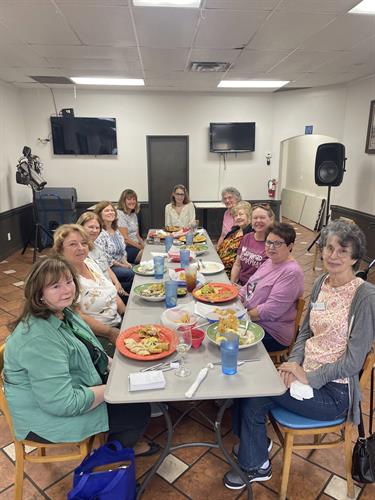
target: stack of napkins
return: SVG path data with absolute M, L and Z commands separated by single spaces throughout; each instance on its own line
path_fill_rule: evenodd
M 150 261 L 142 261 L 139 266 L 139 271 L 144 272 L 153 272 L 154 270 L 154 264 L 153 260 L 148 260 Z
M 298 400 L 309 399 L 313 398 L 313 391 L 312 387 L 308 384 L 305 384 L 297 380 L 296 380 L 291 383 L 290 390 L 290 395 L 294 398 Z
M 151 390 L 154 389 L 164 389 L 166 385 L 165 377 L 162 371 L 158 370 L 142 372 L 137 372 L 129 374 L 129 391 Z

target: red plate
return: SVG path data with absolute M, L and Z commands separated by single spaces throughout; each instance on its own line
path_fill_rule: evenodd
M 212 297 L 201 295 L 201 290 L 204 289 L 204 286 L 193 290 L 192 294 L 197 300 L 208 303 L 215 303 L 226 302 L 232 300 L 238 296 L 239 290 L 236 286 L 230 284 L 224 283 L 212 283 L 212 282 L 205 285 L 208 286 L 214 287 L 219 295 L 218 297 Z
M 131 327 L 120 333 L 116 341 L 116 347 L 119 352 L 123 355 L 132 359 L 144 361 L 152 361 L 160 359 L 168 356 L 175 351 L 176 335 L 174 331 L 161 325 L 157 324 L 153 324 L 152 326 L 158 327 L 160 331 L 160 337 L 161 341 L 168 341 L 170 345 L 169 349 L 160 353 L 144 356 L 133 353 L 125 346 L 124 341 L 125 339 L 132 338 L 136 341 L 140 341 L 140 338 L 138 334 L 139 329 L 146 325 L 139 325 Z

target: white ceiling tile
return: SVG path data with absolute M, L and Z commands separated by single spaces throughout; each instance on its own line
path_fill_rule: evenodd
M 241 51 L 242 50 L 216 49 L 193 49 L 190 56 L 190 62 L 227 62 L 231 63 L 237 59 Z
M 236 11 L 214 10 L 205 10 L 202 18 L 194 45 L 197 48 L 213 48 L 234 49 L 246 45 L 259 27 L 267 15 L 266 11 Z
M 314 34 L 304 42 L 302 46 L 304 48 L 316 50 L 347 50 L 359 43 L 375 34 L 375 16 L 357 15 L 353 15 L 347 14 L 336 19 L 321 31 Z
M 255 72 L 265 72 L 267 71 L 288 55 L 289 51 L 271 51 L 249 50 L 243 50 L 241 54 L 237 60 L 234 65 L 234 70 L 241 72 L 246 72 L 250 71 Z
M 334 52 L 317 52 L 305 50 L 301 50 L 297 49 L 299 50 L 294 51 L 288 56 L 284 59 L 280 61 L 280 63 L 276 65 L 271 69 L 270 74 L 275 71 L 283 71 L 286 73 L 291 72 L 301 72 L 314 71 L 318 67 L 323 64 L 331 60 L 334 56 Z
M 70 59 L 66 58 L 49 58 L 48 60 L 51 66 L 58 67 L 62 67 L 66 69 L 77 71 L 77 70 L 82 74 L 86 69 L 97 70 L 121 70 L 127 74 L 138 73 L 141 71 L 140 62 L 128 62 L 118 59 L 78 59 L 74 58 Z
M 8 45 L 4 44 L 0 44 L 0 67 L 13 67 L 36 66 L 45 67 L 49 66 L 48 61 L 44 58 L 39 56 L 35 52 L 30 46 L 23 44 L 12 44 Z
M 315 33 L 324 27 L 334 18 L 334 14 L 317 14 L 295 13 L 275 12 L 266 22 L 255 36 L 249 45 L 249 48 L 259 49 L 274 50 L 293 49 L 298 47 L 306 38 Z
M 339 14 L 348 12 L 351 8 L 358 4 L 362 0 L 292 0 L 285 0 L 279 5 L 279 10 L 283 11 L 294 12 L 321 13 L 326 12 L 330 12 Z
M 30 75 L 33 76 L 41 76 L 39 75 L 48 76 L 66 76 L 60 70 L 53 68 L 42 68 L 36 67 L 30 68 L 24 67 L 26 68 L 0 68 L 0 79 L 9 82 L 34 82 L 34 80 L 30 79 Z
M 293 84 L 295 86 L 320 86 L 337 84 L 344 83 L 351 81 L 359 77 L 356 73 L 341 73 L 328 75 L 328 74 L 307 73 L 294 81 Z
M 55 1 L 57 5 L 62 6 L 69 4 L 80 5 L 87 7 L 88 6 L 126 6 L 128 5 L 130 0 L 74 0 L 53 0 Z M 25 0 L 28 1 L 30 0 Z
M 11 4 L 5 4 L 1 6 L 1 15 L 2 23 L 20 40 L 30 43 L 49 44 L 49 43 L 62 44 L 78 44 L 79 41 L 74 33 L 66 23 L 60 12 L 53 7 L 52 3 L 46 4 L 32 1 L 34 2 Z
M 142 78 L 145 76 L 141 70 L 133 70 L 132 72 L 128 72 L 123 69 L 119 69 L 108 67 L 107 68 L 95 69 L 88 68 L 82 69 L 78 69 L 66 68 L 62 66 L 58 69 L 68 78 L 73 77 L 102 77 L 125 78 Z
M 186 65 L 189 49 L 163 49 L 142 47 L 141 52 L 143 66 L 145 71 L 149 70 L 154 71 L 158 70 L 163 71 L 167 70 L 172 71 L 183 71 Z
M 123 48 L 106 46 L 92 46 L 82 45 L 78 46 L 58 45 L 33 45 L 32 47 L 35 52 L 41 56 L 49 58 L 94 59 L 104 58 L 113 59 L 123 59 L 127 61 L 138 61 L 139 59 L 138 51 L 136 47 Z
M 127 6 L 97 6 L 93 5 L 89 6 L 72 4 L 68 3 L 60 6 L 62 11 L 68 22 L 77 33 L 82 42 L 89 45 L 110 45 L 120 47 L 136 46 L 136 41 L 131 20 L 129 9 Z
M 355 72 L 359 75 L 363 75 L 370 74 L 375 72 L 375 60 L 374 51 L 375 37 L 374 37 L 371 44 L 365 43 L 362 44 L 351 51 L 335 52 L 337 53 L 331 52 L 331 60 L 327 63 L 322 65 L 315 69 L 315 73 L 325 73 L 329 74 L 336 73 L 348 73 Z
M 199 17 L 199 9 L 157 8 L 137 8 L 133 9 L 137 33 L 140 46 L 154 47 L 159 48 L 171 48 L 190 47 Z
M 279 0 L 206 0 L 205 8 L 210 9 L 216 9 L 239 10 L 262 10 L 271 11 L 279 2 Z

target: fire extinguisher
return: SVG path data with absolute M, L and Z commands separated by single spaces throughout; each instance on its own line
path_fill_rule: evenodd
M 268 194 L 269 198 L 275 198 L 277 182 L 276 179 L 270 179 L 268 182 Z

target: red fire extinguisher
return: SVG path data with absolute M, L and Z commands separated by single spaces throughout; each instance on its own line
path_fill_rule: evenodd
M 277 182 L 276 179 L 270 179 L 268 182 L 268 196 L 271 198 L 275 198 Z

